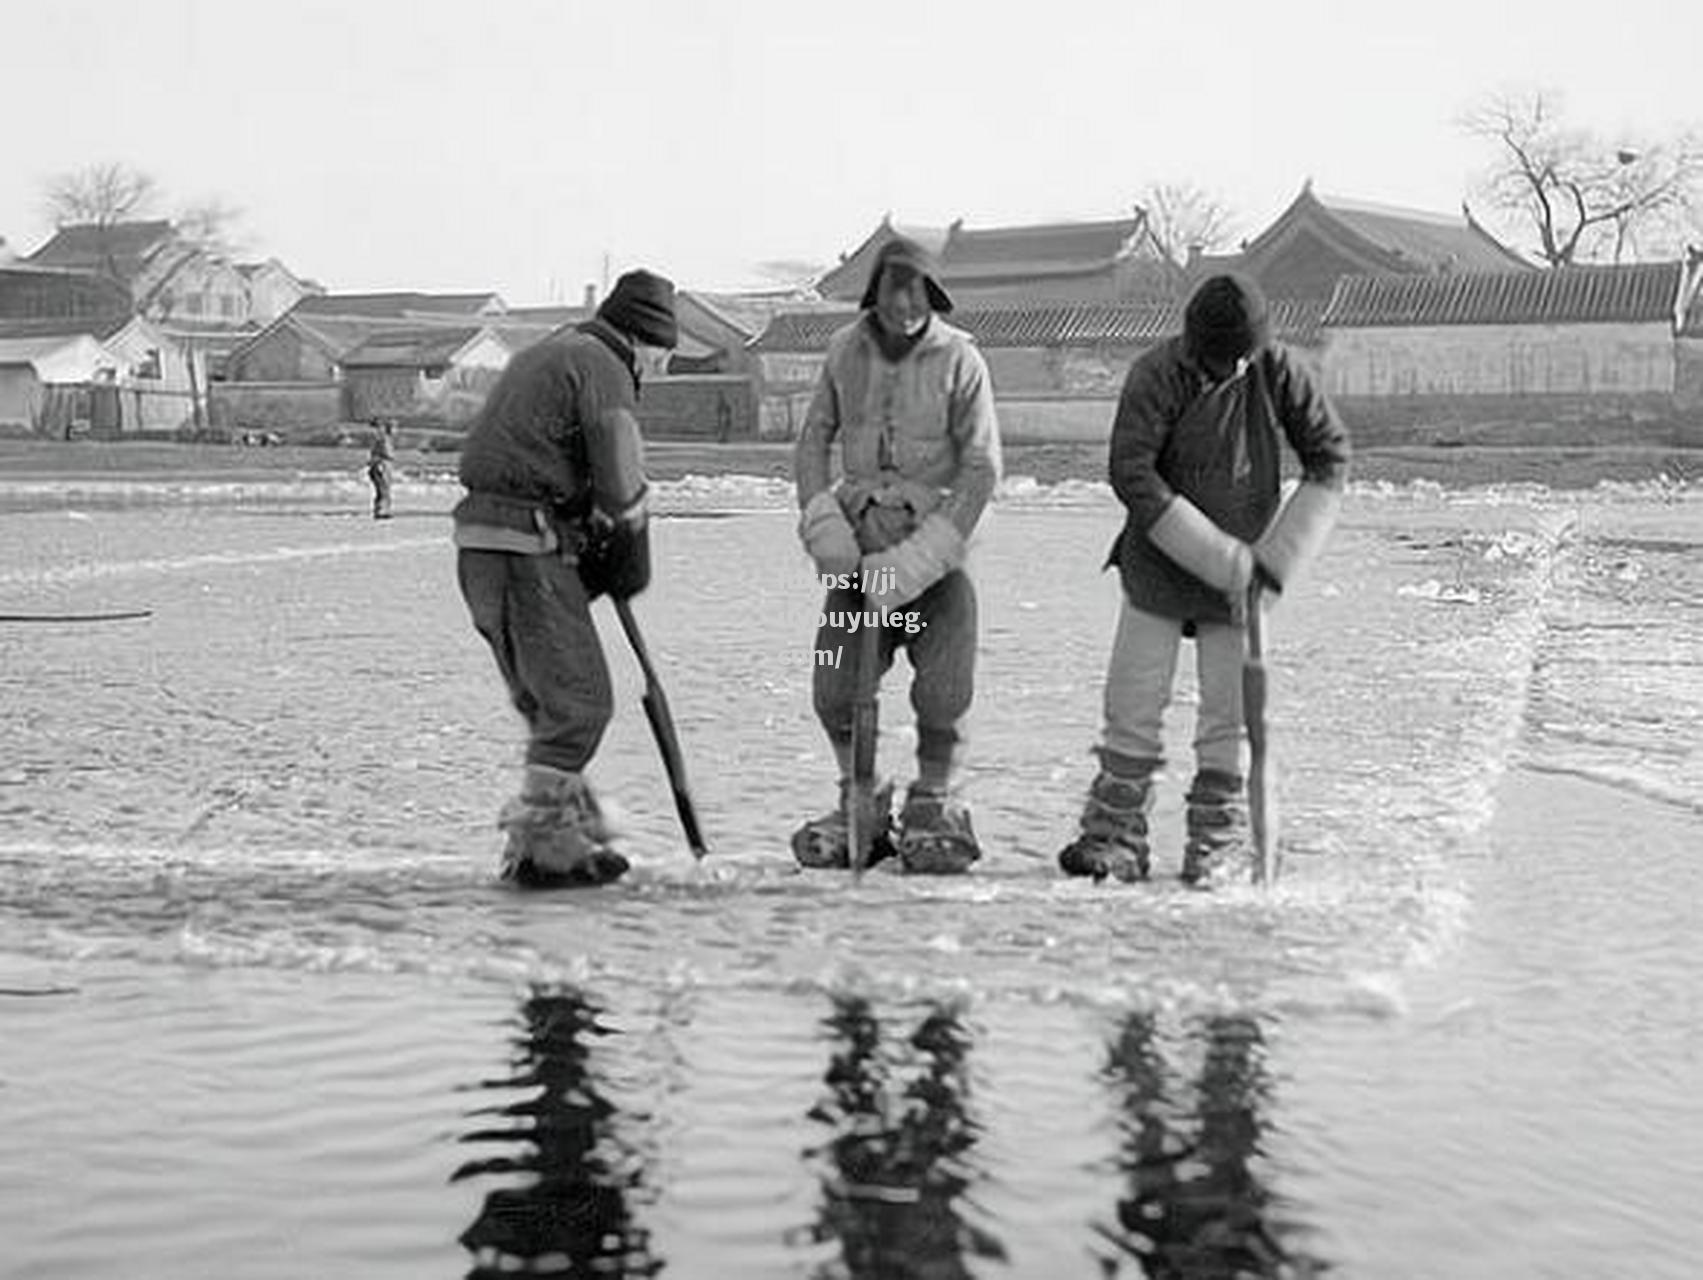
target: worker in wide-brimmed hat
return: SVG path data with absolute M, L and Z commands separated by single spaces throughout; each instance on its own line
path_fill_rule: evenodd
M 880 787 L 863 829 L 878 832 L 871 856 L 895 851 L 908 872 L 963 872 L 981 854 L 959 786 L 966 720 L 972 704 L 978 630 L 976 591 L 965 564 L 967 544 L 999 482 L 1000 442 L 988 369 L 970 337 L 941 318 L 953 308 L 929 253 L 902 236 L 883 245 L 873 262 L 859 318 L 834 334 L 796 447 L 795 467 L 801 538 L 827 588 L 814 644 L 817 652 L 855 653 L 860 628 L 878 629 L 878 669 L 884 673 L 902 648 L 912 664 L 910 699 L 916 718 L 916 773 L 890 834 L 891 789 Z M 839 771 L 840 803 L 832 812 L 806 823 L 793 837 L 794 856 L 807 867 L 849 865 L 847 807 L 852 791 L 852 724 L 859 663 L 846 659 L 837 666 L 819 662 L 814 666 L 813 702 Z M 836 447 L 843 479 L 830 483 Z

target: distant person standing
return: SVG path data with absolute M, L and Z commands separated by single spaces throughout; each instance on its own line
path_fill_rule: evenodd
M 716 438 L 718 442 L 724 444 L 729 442 L 732 436 L 733 420 L 733 410 L 726 392 L 719 392 L 716 413 Z
M 624 600 L 646 589 L 650 575 L 646 476 L 636 410 L 641 378 L 660 374 L 678 337 L 672 282 L 639 269 L 622 275 L 592 319 L 522 350 L 505 368 L 472 424 L 460 455 L 459 476 L 468 493 L 454 510 L 459 585 L 477 630 L 488 644 L 528 734 L 521 794 L 504 806 L 498 821 L 507 834 L 501 869 L 503 877 L 527 885 L 590 885 L 615 880 L 628 869 L 584 774 L 613 715 L 612 683 L 589 605 L 598 593 Z
M 375 436 L 368 454 L 367 474 L 374 491 L 372 512 L 375 520 L 391 519 L 392 488 L 395 461 L 394 420 L 374 419 Z

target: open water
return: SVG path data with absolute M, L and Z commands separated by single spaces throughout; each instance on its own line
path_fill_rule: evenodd
M 977 548 L 983 629 L 970 796 L 988 857 L 960 880 L 795 872 L 786 835 L 832 800 L 832 768 L 807 706 L 816 594 L 781 484 L 726 479 L 664 485 L 653 588 L 636 606 L 678 722 L 713 855 L 699 867 L 683 849 L 619 629 L 599 605 L 621 705 L 593 778 L 626 813 L 635 872 L 612 889 L 526 897 L 494 885 L 495 811 L 516 783 L 520 732 L 455 589 L 445 488 L 404 484 L 395 521 L 366 520 L 364 488 L 340 478 L 265 485 L 0 484 L 0 614 L 149 613 L 105 621 L 0 623 L 0 1276 L 41 1277 L 632 1275 L 846 1277 L 1016 1276 L 1685 1277 L 1703 1273 L 1702 935 L 1703 861 L 1703 493 L 1661 484 L 1580 493 L 1356 488 L 1326 558 L 1275 614 L 1268 647 L 1286 867 L 1276 888 L 1197 896 L 1175 885 L 1193 699 L 1187 672 L 1174 714 L 1153 884 L 1103 887 L 1062 880 L 1052 866 L 1088 783 L 1116 585 L 1098 569 L 1120 513 L 1103 486 L 1009 484 Z M 911 745 L 902 682 L 888 681 L 882 765 L 904 780 Z

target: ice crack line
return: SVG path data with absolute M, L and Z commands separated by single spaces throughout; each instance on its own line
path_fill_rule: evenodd
M 29 569 L 0 572 L 0 585 L 59 585 L 106 578 L 173 573 L 202 569 L 332 558 L 344 556 L 382 554 L 446 545 L 441 535 L 379 542 L 346 542 L 307 547 L 287 547 L 250 551 L 217 552 L 177 557 L 98 562 L 44 569 Z

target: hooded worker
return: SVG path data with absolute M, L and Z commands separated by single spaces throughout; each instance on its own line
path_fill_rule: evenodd
M 1225 273 L 1201 282 L 1185 306 L 1184 331 L 1136 358 L 1124 382 L 1110 437 L 1110 479 L 1127 517 L 1108 561 L 1121 576 L 1120 612 L 1106 676 L 1099 771 L 1088 791 L 1076 838 L 1059 854 L 1066 874 L 1137 880 L 1149 873 L 1148 816 L 1155 776 L 1164 764 L 1162 729 L 1183 637 L 1195 640 L 1200 696 L 1194 747 L 1196 769 L 1187 797 L 1182 880 L 1202 888 L 1242 879 L 1249 872 L 1241 683 L 1247 602 L 1281 592 L 1318 552 L 1336 519 L 1350 455 L 1349 436 L 1307 364 L 1271 336 L 1268 304 L 1252 279 Z M 1301 483 L 1284 505 L 1279 473 L 1286 444 L 1300 463 Z
M 852 790 L 852 730 L 860 627 L 877 629 L 878 670 L 884 674 L 902 649 L 911 664 L 910 702 L 916 717 L 916 774 L 892 828 L 891 787 L 879 787 L 865 829 L 877 832 L 873 855 L 894 850 L 907 872 L 960 873 L 981 855 L 959 782 L 973 692 L 978 629 L 976 591 L 966 565 L 966 546 L 999 482 L 1001 452 L 991 384 L 985 362 L 970 337 L 941 318 L 953 308 L 931 255 L 917 242 L 898 236 L 882 246 L 872 264 L 858 319 L 835 332 L 796 446 L 794 462 L 802 541 L 826 587 L 814 650 L 842 654 L 839 664 L 814 663 L 813 706 L 831 747 L 839 776 L 840 802 L 832 812 L 804 824 L 793 836 L 794 855 L 806 867 L 844 867 L 849 861 L 847 806 Z M 831 484 L 836 452 L 843 478 Z
M 589 605 L 598 593 L 624 600 L 645 589 L 650 577 L 646 476 L 635 406 L 643 377 L 661 370 L 678 339 L 672 282 L 643 269 L 623 274 L 592 319 L 524 349 L 506 366 L 472 425 L 461 451 L 459 473 L 467 492 L 454 511 L 459 583 L 476 628 L 490 646 L 511 700 L 527 724 L 525 769 L 519 796 L 504 806 L 498 823 L 507 833 L 500 874 L 527 885 L 596 884 L 616 878 L 628 870 L 584 774 L 614 713 L 609 673 Z

